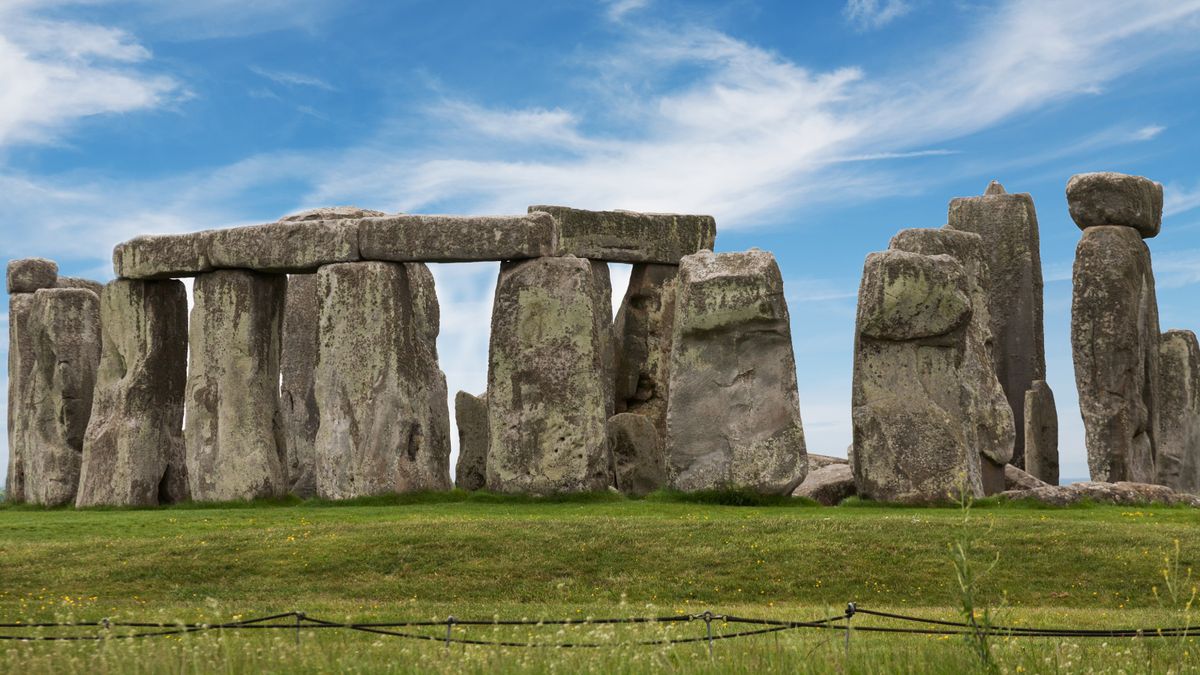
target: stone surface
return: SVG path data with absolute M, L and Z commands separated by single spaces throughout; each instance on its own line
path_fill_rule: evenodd
M 35 296 L 31 293 L 14 294 L 9 298 L 8 319 L 9 339 L 7 369 L 8 386 L 7 415 L 8 458 L 5 493 L 6 501 L 25 502 L 25 480 L 26 458 L 30 450 L 27 446 L 33 441 L 29 432 L 33 422 L 32 414 L 27 406 L 33 386 L 32 374 L 36 356 L 35 341 L 37 337 L 36 324 L 33 311 Z
M 610 418 L 607 423 L 607 433 L 610 450 L 612 454 L 615 487 L 624 494 L 632 496 L 643 496 L 668 485 L 667 470 L 660 435 L 649 417 L 634 413 L 620 413 Z
M 486 485 L 487 463 L 489 440 L 488 413 L 486 395 L 478 397 L 460 390 L 455 397 L 455 412 L 459 441 L 458 455 L 455 472 L 455 485 L 458 489 L 472 491 L 483 489 Z
M 284 424 L 289 492 L 306 499 L 316 495 L 315 470 L 316 453 L 315 446 L 319 420 L 319 414 L 315 393 L 315 375 L 318 363 L 319 341 L 320 296 L 316 275 L 289 275 L 283 325 L 280 361 L 281 375 L 280 403 Z
M 672 265 L 634 264 L 628 287 L 614 323 L 614 335 L 616 355 L 615 374 L 615 409 L 617 413 L 627 412 L 645 415 L 651 419 L 661 438 L 665 438 L 671 344 L 675 303 L 677 267 Z
M 327 499 L 343 499 L 375 494 L 449 489 L 450 430 L 445 380 L 437 364 L 436 337 L 439 330 L 432 276 L 424 265 L 373 262 L 326 265 L 318 271 L 320 306 L 320 354 L 315 380 L 317 406 L 320 416 L 316 445 L 316 494 Z
M 1024 404 L 1025 469 L 1034 476 L 1052 485 L 1057 485 L 1059 480 L 1058 420 L 1055 401 L 1052 390 L 1044 380 L 1036 380 L 1026 394 Z
M 214 270 L 208 256 L 208 240 L 211 235 L 210 230 L 192 233 L 163 235 L 143 235 L 118 244 L 113 251 L 114 275 L 119 278 L 144 279 L 162 279 L 193 276 Z
M 802 497 L 810 499 L 827 506 L 835 506 L 847 498 L 856 494 L 854 477 L 852 468 L 848 464 L 840 463 L 834 463 L 810 471 L 802 482 L 791 495 L 795 497 Z
M 529 206 L 529 212 L 545 212 L 554 217 L 558 227 L 557 253 L 610 262 L 679 264 L 682 257 L 713 248 L 716 234 L 715 220 L 711 216 L 645 213 L 626 211 L 591 211 L 559 206 Z
M 823 467 L 835 464 L 851 464 L 848 459 L 811 453 L 807 453 L 807 461 L 808 469 L 810 473 L 815 470 Z
M 280 222 L 294 222 L 365 218 L 385 216 L 386 214 L 380 211 L 365 209 L 354 206 L 334 206 L 332 207 L 321 207 L 307 210 L 288 215 L 279 219 Z
M 7 265 L 6 276 L 7 293 L 11 294 L 32 293 L 39 289 L 55 287 L 58 276 L 58 266 L 54 261 L 42 258 L 11 259 Z
M 1052 485 L 1021 469 L 1010 464 L 1005 466 L 1004 470 L 1005 488 L 1006 491 L 1017 490 L 1027 490 L 1040 488 Z
M 99 299 L 103 292 L 105 285 L 97 281 L 76 277 L 59 277 L 53 287 L 60 288 L 76 288 L 92 291 Z
M 1188 494 L 1178 493 L 1165 486 L 1132 482 L 1083 482 L 1064 486 L 1049 486 L 1030 489 L 1021 489 L 1006 491 L 1000 495 L 1012 500 L 1034 500 L 1051 505 L 1060 506 L 1068 506 L 1086 500 L 1095 503 L 1134 506 L 1158 504 L 1200 507 L 1200 497 Z
M 213 267 L 219 269 L 248 269 L 263 272 L 288 272 L 300 274 L 315 272 L 321 265 L 358 260 L 358 235 L 357 220 L 304 220 L 235 227 L 212 231 L 208 238 L 208 260 Z
M 982 197 L 956 198 L 949 203 L 947 228 L 981 235 L 988 270 L 987 303 L 992 336 L 991 345 L 995 371 L 1007 399 L 1017 432 L 1011 462 L 1019 467 L 1025 466 L 1024 425 L 1024 396 L 1034 381 L 1045 379 L 1045 359 L 1043 317 L 1043 285 L 1039 227 L 1032 197 L 1028 193 L 1008 194 L 998 182 L 992 181 Z
M 369 260 L 447 262 L 484 261 L 505 261 L 553 255 L 555 250 L 556 227 L 553 219 L 546 213 L 533 212 L 523 216 L 478 216 L 402 215 L 368 218 L 360 221 L 358 238 L 362 257 Z
M 1175 491 L 1200 494 L 1200 346 L 1194 333 L 1187 330 L 1170 330 L 1160 335 L 1159 350 L 1160 361 L 1158 397 L 1159 423 L 1158 432 L 1155 438 L 1157 483 L 1170 487 Z
M 184 439 L 190 497 L 196 501 L 245 500 L 283 495 L 287 490 L 285 436 L 279 403 L 281 330 L 288 277 L 237 270 L 220 270 L 198 276 L 193 287 L 194 301 L 189 328 L 189 364 L 186 389 Z
M 853 461 L 857 495 L 881 501 L 924 503 L 953 499 L 962 494 L 982 496 L 980 452 L 971 442 L 974 434 L 970 418 L 970 397 L 964 394 L 971 302 L 969 278 L 962 264 L 949 255 L 928 256 L 895 250 L 871 254 L 866 258 L 859 298 L 852 395 Z
M 673 488 L 686 491 L 727 488 L 744 488 L 767 494 L 789 495 L 807 473 L 806 449 L 800 413 L 789 317 L 780 271 L 771 253 L 753 250 L 743 253 L 714 254 L 706 251 L 685 257 L 681 263 L 672 338 L 666 444 L 668 465 Z
M 1075 252 L 1071 333 L 1076 382 L 1084 425 L 1089 467 L 1093 480 L 1151 482 L 1156 479 L 1154 435 L 1158 425 L 1159 329 L 1156 297 L 1149 250 L 1136 231 L 1125 226 L 1103 226 L 1086 228 Z
M 605 490 L 612 482 L 605 427 L 610 401 L 610 373 L 599 317 L 611 317 L 611 300 L 602 301 L 597 291 L 597 273 L 588 260 L 562 256 L 502 264 L 496 291 L 490 339 L 488 382 L 489 448 L 486 486 L 493 491 L 535 493 Z
M 1144 177 L 1108 172 L 1097 172 L 1074 175 L 1068 182 L 1066 192 L 1070 215 L 1081 230 L 1098 226 L 1123 226 L 1133 228 L 1144 238 L 1152 238 L 1160 232 L 1163 206 L 1163 186 Z
M 187 296 L 182 282 L 119 280 L 108 283 L 101 295 L 102 348 L 91 415 L 83 441 L 82 464 L 76 506 L 116 505 L 127 506 L 152 506 L 185 500 L 189 497 L 182 434 L 188 339 Z

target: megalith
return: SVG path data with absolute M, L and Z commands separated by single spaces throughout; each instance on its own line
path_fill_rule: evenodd
M 1159 344 L 1160 372 L 1158 405 L 1159 411 L 1159 432 L 1156 438 L 1156 483 L 1167 486 L 1178 492 L 1200 494 L 1200 346 L 1194 333 L 1189 330 L 1169 330 L 1161 335 Z
M 91 414 L 83 441 L 83 456 L 76 506 L 118 505 L 125 506 L 152 506 L 185 500 L 189 497 L 182 433 L 187 364 L 188 328 L 186 289 L 180 281 L 114 280 L 103 288 L 100 305 L 102 346 Z
M 1024 403 L 1024 436 L 1026 452 L 1025 472 L 1043 482 L 1057 486 L 1059 479 L 1058 426 L 1057 411 L 1053 392 L 1045 380 L 1036 380 L 1026 393 Z
M 729 488 L 743 488 L 767 494 L 789 495 L 806 476 L 807 461 L 788 311 L 780 272 L 772 254 L 754 249 L 747 252 L 715 254 L 705 250 L 681 259 L 673 323 L 667 410 L 666 454 L 672 487 L 686 491 Z
M 316 439 L 316 492 L 324 499 L 344 499 L 376 494 L 449 489 L 450 424 L 445 379 L 437 363 L 436 338 L 440 328 L 433 278 L 424 264 L 416 263 L 359 262 L 322 266 L 317 273 L 320 302 L 320 337 L 315 393 L 320 418 Z
M 985 287 L 991 334 L 991 348 L 994 368 L 1007 400 L 1017 432 L 1011 463 L 1025 469 L 1024 422 L 1024 397 L 1035 380 L 1045 380 L 1045 362 L 1043 308 L 1043 283 L 1038 222 L 1032 196 L 1026 193 L 1008 194 L 999 182 L 991 181 L 983 196 L 952 199 L 949 205 L 946 228 L 980 234 L 988 272 L 988 282 Z M 990 483 L 989 472 L 985 471 L 985 480 Z
M 650 417 L 634 413 L 620 413 L 607 420 L 607 435 L 613 462 L 614 485 L 617 490 L 629 496 L 643 496 L 668 485 L 668 476 L 660 436 Z
M 28 431 L 32 424 L 31 413 L 27 407 L 28 393 L 33 385 L 32 371 L 34 363 L 35 324 L 33 314 L 33 294 L 23 292 L 9 296 L 8 327 L 9 338 L 7 367 L 8 385 L 7 417 L 8 461 L 5 488 L 5 500 L 11 502 L 25 502 L 25 481 L 26 459 L 29 452 L 27 445 L 30 439 Z
M 41 258 L 12 259 L 8 264 L 6 270 L 6 285 L 8 294 L 12 295 L 33 293 L 40 289 L 56 287 L 58 279 L 58 266 L 53 260 Z
M 478 397 L 460 390 L 455 397 L 455 413 L 459 442 L 458 455 L 455 471 L 455 485 L 458 489 L 470 491 L 480 490 L 486 486 L 486 475 L 489 440 L 488 416 L 486 394 Z
M 1074 175 L 1068 182 L 1066 189 L 1070 215 L 1080 229 L 1085 230 L 1091 227 L 1116 225 L 1134 228 L 1143 239 L 1155 237 L 1160 232 L 1164 198 L 1162 185 L 1143 177 L 1110 172 L 1096 172 Z
M 980 470 L 980 453 L 972 443 L 974 425 L 970 423 L 970 399 L 964 393 L 972 301 L 970 280 L 961 262 L 948 255 L 924 255 L 898 250 L 867 255 L 858 300 L 852 395 L 853 444 L 851 456 L 858 496 L 888 502 L 936 502 L 965 495 L 977 497 L 983 494 Z
M 665 439 L 670 359 L 678 266 L 663 264 L 635 264 L 632 268 L 628 287 L 614 322 L 615 366 L 615 413 L 628 412 L 648 416 L 661 439 Z
M 287 276 L 239 270 L 220 270 L 197 275 L 193 289 L 194 301 L 189 328 L 189 364 L 186 388 L 184 437 L 187 475 L 191 498 L 196 501 L 244 500 L 282 496 L 287 490 L 285 433 L 279 403 L 281 330 L 287 285 Z
M 289 274 L 284 313 L 280 361 L 281 375 L 280 401 L 286 441 L 288 488 L 291 493 L 305 499 L 316 495 L 315 475 L 316 439 L 319 422 L 319 416 L 315 394 L 315 375 L 318 363 L 319 341 L 319 285 L 315 274 Z
M 489 428 L 487 488 L 499 492 L 545 493 L 604 490 L 612 483 L 605 426 L 611 405 L 611 340 L 606 340 L 602 327 L 611 322 L 611 300 L 597 287 L 607 279 L 607 268 L 601 274 L 590 261 L 569 256 L 558 258 L 539 258 L 502 264 L 495 295 L 490 338 L 487 401 Z

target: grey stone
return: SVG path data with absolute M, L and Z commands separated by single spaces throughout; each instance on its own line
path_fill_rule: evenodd
M 109 283 L 101 294 L 102 347 L 91 414 L 83 442 L 82 464 L 76 506 L 116 505 L 127 506 L 151 506 L 185 500 L 189 497 L 182 434 L 188 343 L 187 296 L 182 282 L 118 280 Z
M 1017 432 L 1011 462 L 1018 467 L 1025 467 L 1024 425 L 1024 397 L 1034 380 L 1045 380 L 1045 359 L 1043 317 L 1043 283 L 1038 222 L 1032 197 L 1028 193 L 1008 194 L 998 182 L 992 181 L 982 197 L 956 198 L 949 203 L 947 229 L 975 232 L 982 237 L 989 279 L 986 289 L 992 338 L 991 345 L 995 370 L 1008 402 Z
M 314 385 L 320 418 L 316 444 L 316 484 L 318 496 L 328 499 L 343 499 L 376 494 L 449 489 L 450 430 L 445 380 L 437 364 L 436 339 L 438 331 L 433 279 L 424 265 L 377 262 L 330 264 L 318 270 L 320 305 L 320 355 Z
M 6 278 L 7 292 L 11 294 L 32 293 L 43 288 L 52 288 L 56 285 L 58 270 L 57 263 L 51 260 L 42 258 L 11 259 L 7 265 Z
M 54 287 L 59 288 L 76 288 L 92 291 L 99 299 L 103 292 L 105 285 L 97 281 L 76 277 L 59 277 Z
M 652 420 L 648 417 L 633 413 L 620 413 L 610 418 L 607 423 L 607 433 L 610 450 L 612 454 L 615 487 L 624 494 L 632 496 L 643 496 L 668 485 L 668 478 L 661 440 Z
M 1200 507 L 1200 498 L 1194 495 L 1178 493 L 1165 486 L 1141 483 L 1120 481 L 1115 483 L 1101 482 L 1085 482 L 1062 486 L 1047 486 L 1030 489 L 1020 489 L 1003 492 L 1000 496 L 1013 500 L 1033 500 L 1056 506 L 1068 506 L 1086 500 L 1094 503 L 1136 506 L 1158 504 Z
M 280 218 L 280 222 L 294 222 L 349 219 L 356 219 L 385 216 L 384 212 L 352 206 L 335 206 L 331 207 L 321 207 L 307 210 L 288 215 Z
M 605 429 L 611 376 L 598 316 L 611 316 L 611 301 L 601 302 L 596 286 L 597 273 L 588 260 L 562 256 L 502 264 L 496 291 L 490 340 L 488 382 L 489 448 L 486 484 L 491 491 L 537 493 L 605 490 L 612 482 Z
M 1100 226 L 1086 228 L 1078 245 L 1074 264 L 1071 333 L 1076 382 L 1084 425 L 1089 467 L 1092 480 L 1150 482 L 1156 480 L 1154 435 L 1158 425 L 1159 329 L 1156 297 L 1149 250 L 1136 231 L 1125 226 Z
M 1157 483 L 1167 486 L 1178 492 L 1200 494 L 1200 346 L 1194 333 L 1187 330 L 1169 330 L 1161 335 L 1159 346 L 1160 361 L 1158 398 L 1159 420 L 1158 433 L 1155 438 Z
M 114 246 L 113 259 L 115 276 L 119 278 L 142 279 L 163 279 L 194 276 L 214 270 L 208 255 L 208 241 L 212 231 L 203 231 L 195 233 L 139 236 Z
M 1059 482 L 1058 422 L 1055 400 L 1048 383 L 1042 380 L 1035 380 L 1030 390 L 1026 392 L 1024 407 L 1025 467 L 1028 472 L 1039 479 L 1053 485 Z
M 1005 466 L 1004 471 L 1005 487 L 1005 491 L 1018 490 L 1030 490 L 1049 486 L 1052 485 L 1023 470 L 1010 464 Z
M 617 413 L 628 412 L 644 415 L 651 419 L 661 438 L 665 438 L 670 358 L 678 267 L 671 265 L 649 264 L 635 264 L 632 269 L 629 284 L 615 321 L 614 330 L 616 354 L 615 375 L 615 409 Z
M 290 275 L 288 281 L 280 357 L 281 379 L 280 402 L 284 422 L 287 456 L 287 472 L 290 492 L 303 498 L 316 496 L 315 470 L 316 452 L 315 445 L 319 422 L 319 414 L 315 393 L 315 374 L 318 366 L 320 305 L 319 286 L 315 275 Z
M 803 481 L 792 494 L 793 497 L 802 497 L 811 499 L 825 506 L 835 506 L 847 498 L 856 494 L 854 477 L 852 468 L 848 464 L 840 463 L 834 463 L 810 471 Z
M 32 375 L 36 357 L 37 324 L 34 313 L 34 296 L 31 292 L 11 295 L 9 301 L 9 343 L 7 369 L 8 387 L 7 417 L 8 459 L 5 494 L 6 502 L 25 502 L 25 474 L 27 457 L 32 448 L 33 439 L 29 431 L 33 424 L 32 412 L 28 406 L 31 400 L 34 384 Z
M 836 464 L 850 464 L 850 460 L 842 458 L 816 454 L 811 452 L 807 454 L 807 462 L 809 473 L 823 467 Z
M 359 222 L 359 245 L 363 259 L 390 261 L 463 262 L 468 261 L 504 261 L 554 255 L 556 233 L 554 220 L 547 213 L 533 212 L 523 216 L 478 216 L 402 215 L 366 218 Z
M 220 501 L 282 496 L 287 490 L 285 433 L 279 403 L 281 331 L 287 284 L 287 276 L 236 270 L 220 270 L 198 276 L 193 286 L 194 302 L 189 328 L 189 365 L 186 390 L 184 439 L 190 496 L 194 501 Z
M 971 319 L 972 305 L 968 284 L 961 265 L 948 256 L 929 256 L 894 250 L 883 253 L 873 253 L 868 256 L 860 289 L 857 319 L 858 332 L 869 338 L 886 341 L 902 341 L 948 335 L 965 326 Z
M 455 484 L 458 489 L 472 491 L 483 489 L 486 485 L 488 448 L 489 442 L 488 413 L 486 395 L 477 397 L 460 390 L 456 395 L 455 404 L 456 423 L 459 437 L 459 450 L 455 472 Z
M 770 252 L 755 250 L 743 253 L 714 254 L 707 251 L 684 257 L 681 263 L 673 327 L 666 442 L 668 465 L 673 487 L 685 491 L 725 488 L 742 488 L 768 494 L 790 495 L 807 473 L 807 458 L 799 405 L 789 315 L 779 268 Z
M 341 219 L 323 220 L 285 221 L 251 226 L 212 230 L 208 238 L 208 261 L 215 268 L 248 269 L 265 272 L 312 273 L 321 265 L 359 260 L 357 221 Z
M 626 211 L 590 211 L 560 206 L 539 206 L 529 206 L 529 212 L 545 212 L 554 217 L 558 227 L 557 251 L 559 255 L 574 255 L 585 258 L 613 262 L 678 264 L 684 256 L 713 248 L 716 234 L 715 220 L 711 216 L 645 213 Z
M 1133 228 L 1144 238 L 1152 238 L 1160 232 L 1163 206 L 1163 185 L 1142 177 L 1109 172 L 1097 172 L 1074 175 L 1068 182 L 1066 192 L 1070 215 L 1081 230 L 1098 226 L 1123 226 Z

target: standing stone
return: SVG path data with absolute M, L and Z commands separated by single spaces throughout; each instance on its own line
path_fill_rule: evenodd
M 610 463 L 605 430 L 611 389 L 601 318 L 611 316 L 611 299 L 602 298 L 597 288 L 598 273 L 589 261 L 569 256 L 560 258 L 540 258 L 502 264 L 495 296 L 490 341 L 488 383 L 489 452 L 487 466 L 487 489 L 504 492 L 546 493 L 603 490 L 611 484 Z
M 1005 490 L 1004 468 L 1012 458 L 1015 435 L 1013 414 L 996 374 L 996 369 L 992 359 L 992 339 L 988 292 L 990 285 L 989 270 L 984 256 L 981 237 L 974 233 L 943 229 L 907 229 L 898 233 L 891 241 L 890 248 L 925 255 L 949 255 L 963 266 L 973 310 L 966 332 L 965 357 L 961 367 L 963 377 L 960 383 L 966 417 L 968 443 L 981 454 L 981 479 L 985 494 L 996 494 Z
M 1194 333 L 1186 330 L 1169 330 L 1161 335 L 1159 349 L 1160 356 L 1159 409 L 1159 432 L 1156 438 L 1156 455 L 1157 483 L 1167 486 L 1178 492 L 1200 494 L 1200 346 Z
M 438 313 L 432 277 L 421 263 L 362 262 L 323 266 L 317 273 L 320 302 L 320 351 L 315 390 L 320 419 L 316 443 L 316 493 L 324 499 L 344 499 L 376 494 L 449 489 L 449 419 L 445 380 L 437 364 Z
M 607 435 L 613 459 L 614 484 L 617 490 L 629 496 L 643 496 L 666 486 L 668 482 L 665 460 L 659 434 L 650 418 L 646 416 L 632 413 L 621 413 L 610 418 L 607 423 Z
M 489 439 L 488 414 L 486 395 L 479 397 L 474 396 L 464 391 L 458 391 L 455 401 L 456 422 L 459 438 L 459 451 L 455 473 L 455 484 L 458 489 L 470 491 L 479 490 L 485 488 Z
M 649 417 L 661 438 L 665 439 L 671 345 L 678 266 L 654 264 L 637 264 L 632 267 L 628 288 L 616 317 L 614 330 L 616 351 L 615 380 L 616 413 L 631 412 Z
M 896 250 L 868 255 L 859 292 L 852 396 L 853 440 L 852 464 L 858 496 L 877 500 L 901 502 L 931 502 L 954 498 L 964 493 L 975 498 L 983 494 L 980 472 L 980 453 L 971 442 L 969 399 L 963 395 L 972 305 L 970 280 L 961 263 L 949 255 L 928 256 Z
M 9 456 L 6 479 L 5 500 L 9 502 L 25 502 L 25 481 L 26 459 L 30 451 L 26 444 L 30 441 L 29 430 L 32 424 L 32 414 L 27 405 L 33 383 L 32 373 L 35 360 L 34 346 L 36 337 L 32 293 L 12 294 L 9 299 L 9 345 L 7 369 L 8 381 L 7 426 Z
M 310 498 L 316 494 L 315 473 L 315 445 L 319 422 L 319 414 L 315 393 L 315 373 L 318 365 L 320 298 L 316 275 L 289 275 L 284 315 L 281 354 L 281 381 L 280 402 L 284 423 L 287 453 L 287 472 L 290 492 L 302 498 Z
M 287 276 L 236 270 L 221 270 L 199 275 L 194 282 L 194 302 L 189 329 L 189 365 L 186 390 L 184 435 L 187 473 L 191 498 L 196 501 L 244 500 L 282 496 L 287 490 L 285 433 L 279 403 L 281 330 L 287 285 Z
M 43 288 L 55 288 L 58 277 L 58 266 L 54 261 L 42 258 L 13 259 L 8 263 L 6 271 L 6 281 L 7 291 L 10 295 L 32 293 Z
M 992 181 L 982 197 L 957 198 L 950 202 L 946 228 L 980 234 L 986 259 L 989 281 L 985 287 L 992 338 L 990 344 L 995 371 L 1007 399 L 1017 432 L 1011 462 L 1018 467 L 1025 467 L 1024 426 L 1024 397 L 1034 380 L 1045 380 L 1045 360 L 1043 314 L 1043 286 L 1038 223 L 1032 198 L 1028 193 L 1008 194 L 998 182 Z
M 666 444 L 668 468 L 674 488 L 686 491 L 729 488 L 743 488 L 767 494 L 789 495 L 805 477 L 807 470 L 806 448 L 800 414 L 795 365 L 788 312 L 781 274 L 772 254 L 753 249 L 743 253 L 714 254 L 706 251 L 684 257 L 680 267 L 672 338 Z
M 1042 481 L 1051 485 L 1057 485 L 1059 480 L 1058 423 L 1055 401 L 1052 391 L 1045 381 L 1037 380 L 1026 394 L 1024 405 L 1026 461 L 1025 472 Z
M 1159 372 L 1159 321 L 1150 253 L 1137 230 L 1124 226 L 1099 226 L 1086 229 L 1077 247 L 1073 275 L 1072 330 L 1073 359 L 1092 481 L 1110 482 L 1125 481 L 1148 483 L 1157 479 L 1154 462 Z
M 189 497 L 182 433 L 188 347 L 186 290 L 180 281 L 151 281 L 115 280 L 104 288 L 101 297 L 102 348 L 91 415 L 83 443 L 83 458 L 76 506 L 116 505 L 127 506 L 152 506 L 185 500 Z

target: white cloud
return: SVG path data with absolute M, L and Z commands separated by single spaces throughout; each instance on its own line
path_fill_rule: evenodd
M 1153 139 L 1166 129 L 1166 126 L 1154 125 L 1149 125 L 1139 129 L 1133 133 L 1133 140 L 1149 140 Z
M 645 8 L 650 4 L 650 0 L 601 0 L 607 7 L 607 15 L 611 20 L 618 21 L 622 19 L 629 13 Z
M 911 11 L 913 6 L 904 0 L 848 0 L 844 8 L 843 13 L 847 20 L 861 30 L 871 30 L 880 28 Z
M 291 86 L 311 87 L 328 91 L 336 91 L 335 87 L 322 79 L 312 76 L 294 72 L 268 69 L 258 66 L 249 66 L 250 70 L 259 76 L 280 84 Z
M 1156 286 L 1161 289 L 1179 288 L 1200 283 L 1200 249 L 1187 249 L 1183 250 L 1169 251 L 1154 254 L 1153 265 Z
M 1190 189 L 1174 184 L 1169 184 L 1164 187 L 1164 217 L 1171 217 L 1191 210 L 1200 207 L 1200 181 Z

